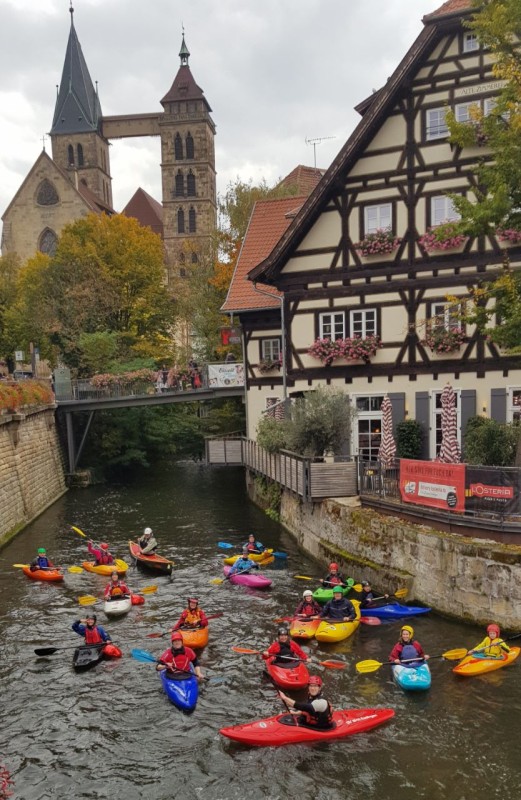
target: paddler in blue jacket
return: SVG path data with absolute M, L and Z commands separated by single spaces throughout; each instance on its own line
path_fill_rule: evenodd
M 356 611 L 354 606 L 351 601 L 343 596 L 343 590 L 342 586 L 338 585 L 333 587 L 333 599 L 327 603 L 322 610 L 321 615 L 321 619 L 329 619 L 337 621 L 349 622 L 356 619 Z
M 244 574 L 250 572 L 251 569 L 259 569 L 259 565 L 255 562 L 249 558 L 247 546 L 244 546 L 242 555 L 236 560 L 228 574 L 228 577 L 234 574 L 240 573 Z
M 245 547 L 249 553 L 254 553 L 259 554 L 264 552 L 265 547 L 260 541 L 256 540 L 254 534 L 250 534 L 248 538 L 248 542 L 243 545 L 243 551 Z
M 39 569 L 53 569 L 54 567 L 53 563 L 47 558 L 45 548 L 41 547 L 37 549 L 37 557 L 31 562 L 30 566 L 31 572 Z
M 429 655 L 425 654 L 419 642 L 413 639 L 414 633 L 414 629 L 409 625 L 405 625 L 401 628 L 399 640 L 392 650 L 389 656 L 389 661 L 398 664 L 410 667 L 419 667 L 424 661 L 429 659 Z

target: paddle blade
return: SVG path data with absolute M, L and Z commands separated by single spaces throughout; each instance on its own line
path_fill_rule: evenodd
M 224 579 L 216 578 L 217 579 L 213 579 L 209 582 L 212 584 L 218 585 L 223 583 L 224 581 Z
M 293 617 L 280 617 L 275 619 L 272 621 L 276 624 L 280 624 L 286 622 L 291 622 L 293 619 Z
M 288 554 L 282 551 L 275 551 L 271 554 L 276 558 L 282 559 L 286 559 L 288 558 Z
M 218 542 L 218 547 L 222 549 L 233 549 L 234 545 L 226 542 Z
M 315 578 L 308 576 L 298 575 L 294 575 L 293 578 L 296 579 L 312 581 L 316 580 Z
M 399 599 L 403 599 L 404 598 L 409 594 L 409 590 L 406 588 L 402 588 L 404 589 L 398 589 L 394 594 L 395 597 Z
M 210 620 L 222 617 L 224 614 L 224 612 L 218 612 L 214 614 L 212 614 L 207 616 L 207 619 Z
M 161 633 L 157 632 L 155 633 L 151 633 L 146 635 L 146 638 L 161 638 L 168 634 L 165 633 L 167 632 Z
M 361 623 L 366 625 L 373 626 L 377 626 L 382 624 L 382 620 L 376 617 L 371 617 L 361 616 L 359 620 Z
M 60 648 L 54 647 L 50 647 L 46 648 L 38 648 L 34 650 L 34 653 L 39 656 L 42 656 L 51 655 L 57 652 Z
M 360 583 L 356 583 L 358 584 L 353 584 L 351 587 L 351 589 L 357 592 L 361 592 L 363 587 L 362 586 Z
M 78 599 L 78 603 L 83 606 L 87 606 L 92 605 L 98 602 L 98 598 L 94 596 L 91 596 L 87 595 L 85 596 L 80 596 Z
M 142 594 L 149 594 L 157 592 L 159 586 L 155 585 L 149 585 L 151 586 L 144 587 L 140 589 L 137 593 Z
M 75 526 L 71 526 L 72 530 L 79 534 L 81 536 L 85 538 L 87 538 L 87 536 L 82 530 Z
M 231 649 L 232 651 L 243 654 L 257 654 L 255 655 L 261 654 L 262 651 L 253 649 L 236 646 L 232 646 Z
M 468 651 L 465 647 L 444 652 L 442 655 L 443 658 L 447 660 L 459 660 L 463 658 L 467 655 Z
M 67 571 L 70 573 L 75 574 L 80 574 L 84 572 L 84 568 L 76 566 L 70 566 L 72 567 L 68 567 Z
M 31 566 L 28 564 L 13 564 L 12 566 L 15 568 L 28 568 Z
M 369 673 L 374 672 L 384 665 L 383 663 L 375 660 L 367 660 L 359 662 L 355 665 L 357 672 L 362 673 Z
M 346 666 L 345 662 L 339 661 L 329 660 L 325 660 L 327 661 L 320 661 L 319 664 L 327 668 L 340 669 L 344 669 Z
M 131 650 L 131 656 L 135 659 L 142 662 L 147 663 L 157 663 L 157 659 L 153 655 L 147 651 L 140 649 L 135 648 Z

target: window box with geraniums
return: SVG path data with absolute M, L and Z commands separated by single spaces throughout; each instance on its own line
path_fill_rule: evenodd
M 441 354 L 454 352 L 459 350 L 465 339 L 465 334 L 461 327 L 452 327 L 448 328 L 442 327 L 435 327 L 426 333 L 425 337 L 422 341 L 423 344 L 430 348 L 433 353 Z
M 378 336 L 369 336 L 364 338 L 356 337 L 335 340 L 327 339 L 317 339 L 308 350 L 308 354 L 321 361 L 327 366 L 330 366 L 335 359 L 343 358 L 349 361 L 354 360 L 362 360 L 368 363 L 371 357 L 375 355 L 377 351 L 382 345 Z
M 359 242 L 355 246 L 362 256 L 366 257 L 376 255 L 384 255 L 389 254 L 395 251 L 399 245 L 401 241 L 390 229 L 379 229 L 372 233 L 369 233 Z
M 513 228 L 506 228 L 498 227 L 496 230 L 497 238 L 508 246 L 521 244 L 521 231 Z
M 280 370 L 282 365 L 282 360 L 280 356 L 279 358 L 275 359 L 265 358 L 260 361 L 258 365 L 258 368 L 261 373 L 266 373 L 276 369 Z
M 419 244 L 423 246 L 427 251 L 444 251 L 454 249 L 460 247 L 466 240 L 466 235 L 460 232 L 458 223 L 454 222 L 446 222 L 435 227 L 429 228 L 425 234 L 419 240 Z

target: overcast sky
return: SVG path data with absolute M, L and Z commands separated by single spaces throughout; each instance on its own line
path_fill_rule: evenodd
M 217 128 L 216 159 L 219 193 L 234 179 L 274 182 L 300 164 L 313 165 L 313 148 L 305 139 L 325 138 L 316 148 L 317 166 L 327 168 L 360 119 L 352 107 L 385 82 L 421 30 L 421 17 L 443 4 L 440 0 L 178 0 L 74 0 L 74 23 L 93 82 L 97 80 L 104 115 L 161 111 L 159 100 L 168 91 L 178 68 L 183 23 L 192 73 L 211 106 Z M 69 0 L 0 0 L 0 75 L 0 215 L 4 211 L 42 149 L 42 136 L 50 130 L 56 95 L 56 86 L 60 81 L 70 24 Z M 139 185 L 161 201 L 159 138 L 115 141 L 111 148 L 114 206 L 120 211 Z

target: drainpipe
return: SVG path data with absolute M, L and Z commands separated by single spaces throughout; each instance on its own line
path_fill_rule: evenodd
M 284 407 L 286 406 L 287 396 L 286 360 L 286 347 L 285 324 L 284 299 L 284 295 L 278 297 L 272 293 L 263 290 L 258 288 L 256 282 L 253 282 L 253 287 L 256 292 L 267 296 L 272 299 L 274 298 L 280 300 L 281 328 L 282 354 L 282 365 L 281 363 L 283 386 L 282 384 Z

